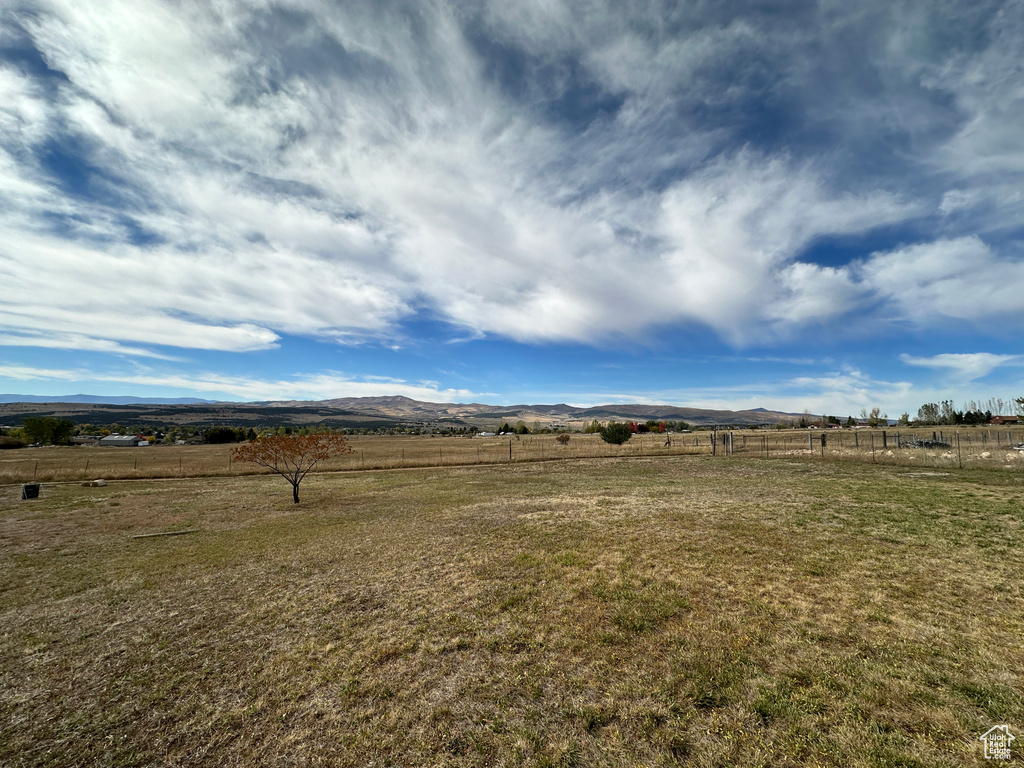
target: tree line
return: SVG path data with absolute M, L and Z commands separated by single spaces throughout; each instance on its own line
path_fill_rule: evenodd
M 1024 398 L 1017 398 L 1012 401 L 1005 401 L 1000 398 L 995 398 L 980 404 L 976 401 L 971 401 L 958 410 L 952 400 L 944 400 L 939 403 L 925 403 L 918 410 L 916 418 L 911 421 L 905 413 L 902 422 L 906 416 L 909 423 L 925 426 L 938 425 L 973 425 L 989 423 L 994 416 L 1007 415 L 1007 411 L 1011 410 L 1018 416 L 1024 413 Z

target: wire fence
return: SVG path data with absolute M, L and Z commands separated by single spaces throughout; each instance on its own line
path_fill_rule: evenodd
M 703 456 L 719 458 L 746 457 L 843 460 L 926 467 L 991 467 L 1024 469 L 1024 428 L 993 427 L 965 428 L 932 427 L 911 429 L 749 430 L 636 434 L 622 446 L 605 443 L 598 435 L 571 435 L 564 445 L 553 435 L 474 437 L 388 436 L 350 436 L 351 452 L 319 464 L 316 471 L 365 470 L 508 463 L 612 457 Z M 193 446 L 157 446 L 126 448 L 86 447 L 48 447 L 0 451 L 0 485 L 39 481 L 83 481 L 95 479 L 133 479 L 264 474 L 269 470 L 233 461 L 230 444 Z

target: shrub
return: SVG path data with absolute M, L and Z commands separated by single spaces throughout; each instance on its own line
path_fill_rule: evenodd
M 26 444 L 22 441 L 12 437 L 0 436 L 0 449 L 13 449 L 26 447 Z
M 570 436 L 567 434 L 560 434 L 555 438 L 558 443 L 562 445 L 567 445 L 570 441 Z
M 607 443 L 620 445 L 628 441 L 631 437 L 632 433 L 628 424 L 617 422 L 610 422 L 600 430 L 600 437 Z

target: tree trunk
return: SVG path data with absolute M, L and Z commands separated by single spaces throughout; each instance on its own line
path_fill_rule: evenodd
M 299 494 L 298 492 L 299 486 L 296 482 L 293 486 L 293 499 L 294 503 L 299 504 Z

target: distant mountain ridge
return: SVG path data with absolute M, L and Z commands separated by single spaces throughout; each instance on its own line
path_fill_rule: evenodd
M 56 396 L 39 396 L 15 394 L 0 394 L 0 403 L 66 403 L 119 405 L 138 404 L 213 404 L 218 402 L 196 398 L 170 398 L 119 396 L 101 396 L 80 394 Z
M 774 424 L 781 420 L 793 418 L 795 414 L 767 410 L 762 408 L 739 411 L 705 409 L 659 404 L 608 404 L 586 407 L 571 406 L 567 404 L 518 404 L 505 406 L 476 403 L 430 403 L 399 396 L 392 397 L 342 398 L 320 401 L 271 401 L 263 404 L 272 407 L 301 407 L 306 406 L 331 407 L 389 417 L 411 417 L 434 413 L 440 418 L 479 419 L 521 419 L 525 421 L 554 419 L 583 420 L 589 421 L 615 419 L 642 420 L 657 419 L 682 420 L 698 424 Z
M 224 425 L 253 427 L 324 424 L 334 427 L 382 427 L 402 425 L 469 427 L 490 430 L 505 422 L 524 421 L 528 426 L 581 428 L 594 421 L 631 421 L 662 420 L 685 421 L 696 426 L 766 426 L 794 418 L 794 414 L 760 409 L 738 411 L 705 409 L 659 404 L 607 404 L 590 407 L 576 407 L 564 403 L 500 405 L 477 403 L 433 403 L 397 396 L 339 398 L 317 401 L 214 402 L 195 399 L 112 397 L 81 395 L 53 398 L 34 396 L 0 395 L 0 423 L 18 423 L 27 416 L 51 415 L 89 423 L 153 422 L 163 424 Z

